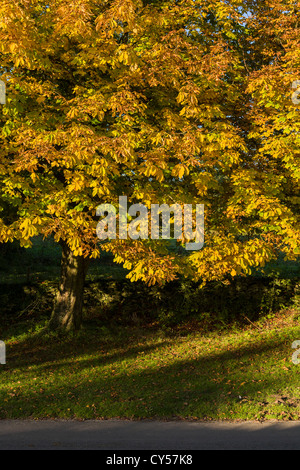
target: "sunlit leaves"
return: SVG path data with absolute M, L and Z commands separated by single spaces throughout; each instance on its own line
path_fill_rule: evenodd
M 105 246 L 131 271 L 130 278 L 151 283 L 172 280 L 179 274 L 205 279 L 217 279 L 249 273 L 252 266 L 261 265 L 283 250 L 292 258 L 299 243 L 299 111 L 291 99 L 291 82 L 299 78 L 299 32 L 292 3 L 276 1 L 262 7 L 261 2 L 184 0 L 165 2 L 69 0 L 23 1 L 4 0 L 0 6 L 0 30 L 1 78 L 7 83 L 7 104 L 1 108 L 0 185 L 0 240 L 4 242 L 15 238 L 27 246 L 35 234 L 54 235 L 56 242 L 65 238 L 76 255 L 98 256 L 95 214 L 98 203 L 117 203 L 119 195 L 127 195 L 130 202 L 140 201 L 148 206 L 152 203 L 205 203 L 205 249 L 189 256 L 170 256 L 161 242 L 111 241 Z M 16 221 L 7 223 L 4 216 L 4 202 L 16 208 Z

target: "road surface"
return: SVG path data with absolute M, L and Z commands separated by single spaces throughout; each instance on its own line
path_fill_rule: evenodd
M 125 450 L 184 450 L 300 450 L 300 421 L 286 422 L 248 422 L 235 423 L 168 421 L 134 421 L 112 420 L 97 421 L 31 420 L 0 420 L 0 450 L 112 450 L 116 451 Z

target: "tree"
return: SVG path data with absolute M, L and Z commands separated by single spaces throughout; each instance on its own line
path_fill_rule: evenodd
M 66 0 L 4 0 L 0 7 L 0 46 L 2 79 L 6 82 L 8 97 L 1 114 L 0 192 L 0 241 L 20 240 L 22 246 L 30 246 L 32 237 L 38 234 L 51 235 L 62 245 L 62 278 L 50 324 L 52 328 L 78 328 L 81 322 L 83 285 L 89 259 L 100 255 L 96 229 L 96 207 L 103 202 L 118 205 L 119 196 L 126 195 L 130 203 L 141 202 L 149 207 L 156 203 L 205 203 L 205 249 L 183 256 L 168 252 L 164 243 L 156 240 L 110 240 L 102 246 L 115 255 L 115 259 L 130 270 L 129 277 L 132 281 L 140 279 L 148 283 L 168 282 L 179 276 L 189 276 L 204 281 L 248 274 L 253 266 L 262 265 L 283 250 L 290 257 L 295 256 L 299 240 L 298 179 L 299 140 L 296 126 L 291 130 L 291 119 L 299 124 L 298 108 L 289 99 L 289 81 L 299 69 L 298 26 L 286 13 L 294 11 L 295 3 L 287 1 L 260 2 L 185 0 L 146 1 L 136 0 L 82 0 L 74 2 Z M 275 33 L 268 29 L 267 42 L 261 40 L 270 19 Z M 280 152 L 292 142 L 286 159 Z M 281 71 L 281 83 L 275 81 L 278 66 Z M 289 127 L 284 120 L 287 110 L 290 114 Z M 13 220 L 6 217 L 8 212 L 15 214 Z M 279 107 L 284 94 L 284 108 Z

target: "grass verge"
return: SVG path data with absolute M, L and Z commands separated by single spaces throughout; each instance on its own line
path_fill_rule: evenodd
M 299 380 L 300 366 L 292 362 L 292 342 L 300 338 L 300 329 L 297 311 L 285 311 L 277 314 L 271 319 L 265 319 L 243 328 L 230 328 L 212 331 L 195 331 L 187 326 L 167 334 L 150 328 L 106 327 L 100 324 L 86 324 L 82 331 L 71 336 L 61 336 L 47 333 L 42 322 L 29 331 L 15 334 L 10 330 L 3 339 L 7 346 L 7 365 L 0 365 L 0 419 L 30 418 L 97 419 L 117 418 L 138 419 L 254 420 L 266 420 L 270 419 L 291 420 L 300 419 L 300 385 Z

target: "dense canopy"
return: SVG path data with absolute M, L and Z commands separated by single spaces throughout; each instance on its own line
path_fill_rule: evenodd
M 33 236 L 41 234 L 62 243 L 65 262 L 100 256 L 99 241 L 96 234 L 96 207 L 104 202 L 118 205 L 119 196 L 127 196 L 130 204 L 205 204 L 205 248 L 184 255 L 167 251 L 165 242 L 152 240 L 112 240 L 104 244 L 103 248 L 114 253 L 116 260 L 130 270 L 129 277 L 133 280 L 141 279 L 149 283 L 170 281 L 181 275 L 204 281 L 250 273 L 251 267 L 262 265 L 282 251 L 291 259 L 299 255 L 299 185 L 300 133 L 299 104 L 292 99 L 292 84 L 300 78 L 299 2 L 287 0 L 248 1 L 236 0 L 166 0 L 162 1 L 122 0 L 2 0 L 0 7 L 0 79 L 6 83 L 7 99 L 0 111 L 0 243 L 18 239 L 22 246 L 29 247 Z M 60 291 L 71 291 L 64 281 Z

